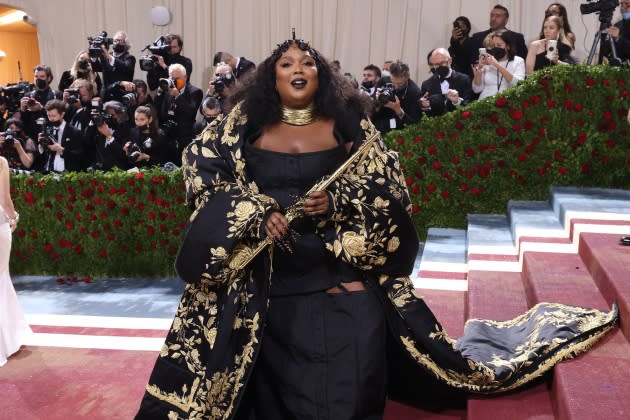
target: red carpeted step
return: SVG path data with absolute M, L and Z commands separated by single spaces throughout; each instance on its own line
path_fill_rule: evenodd
M 619 244 L 620 235 L 588 233 L 581 233 L 579 252 L 595 282 L 608 302 L 618 302 L 621 321 L 621 328 L 626 338 L 630 341 L 630 247 Z
M 477 318 L 499 320 L 505 320 L 513 318 L 523 313 L 529 309 L 526 300 L 525 291 L 520 273 L 514 272 L 486 271 L 475 271 L 469 271 L 468 278 L 468 287 L 466 311 L 466 319 Z
M 630 382 L 627 377 L 630 370 L 630 345 L 622 333 L 618 330 L 593 347 L 590 351 L 571 361 L 560 362 L 554 369 L 553 385 L 551 396 L 557 419 L 618 419 L 627 418 L 630 413 Z M 558 254 L 529 252 L 524 255 L 524 264 L 523 275 L 531 305 L 543 301 L 556 302 L 603 309 L 610 308 L 609 304 L 601 293 L 579 255 L 573 254 Z
M 512 272 L 480 271 L 470 271 L 468 279 L 467 318 L 478 318 L 500 320 L 512 319 L 528 310 L 525 290 L 520 273 Z M 554 418 L 550 395 L 547 383 L 541 383 L 529 388 L 512 394 L 495 396 L 487 398 L 469 396 L 467 406 L 467 420 L 504 419 L 529 419 L 533 418 L 544 420 Z
M 523 257 L 523 275 L 529 306 L 542 302 L 551 302 L 602 309 L 606 309 L 610 307 L 598 289 L 580 256 L 575 254 L 560 253 L 526 252 Z
M 561 362 L 554 368 L 553 391 L 553 402 L 560 420 L 602 419 L 630 419 L 630 381 L 627 377 L 630 373 L 630 345 L 621 331 L 617 330 L 612 333 L 588 352 L 574 359 Z
M 441 324 L 444 330 L 450 337 L 455 339 L 459 337 L 463 334 L 463 330 L 465 319 L 465 296 L 466 292 L 460 291 L 430 290 L 432 289 L 416 289 L 417 294 L 421 296 L 435 315 L 437 319 Z

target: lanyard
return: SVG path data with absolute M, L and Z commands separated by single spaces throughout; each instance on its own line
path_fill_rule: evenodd
M 497 67 L 497 92 L 500 92 L 500 88 L 504 78 L 499 69 Z M 505 68 L 507 71 L 510 61 L 511 60 L 508 60 L 506 64 Z

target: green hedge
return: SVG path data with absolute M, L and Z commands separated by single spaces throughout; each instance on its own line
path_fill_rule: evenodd
M 120 171 L 85 173 L 69 173 L 62 176 L 56 175 L 14 176 L 11 181 L 14 203 L 22 218 L 13 236 L 11 270 L 12 274 L 31 274 L 111 276 L 121 277 L 136 276 L 170 276 L 174 274 L 173 264 L 185 223 L 190 212 L 184 204 L 185 194 L 181 171 L 169 172 L 152 170 L 133 174 Z
M 418 124 L 386 135 L 386 141 L 390 147 L 399 151 L 413 203 L 414 219 L 422 238 L 430 227 L 465 227 L 467 213 L 505 213 L 508 200 L 539 200 L 548 198 L 549 187 L 564 185 L 627 188 L 629 183 L 630 153 L 629 127 L 626 119 L 629 107 L 630 69 L 605 66 L 576 65 L 572 66 L 557 66 L 539 71 L 516 86 L 494 97 L 478 101 L 438 118 L 424 119 Z
M 465 227 L 467 213 L 505 213 L 506 201 L 547 199 L 549 186 L 566 185 L 626 188 L 630 179 L 630 130 L 625 118 L 629 107 L 630 69 L 602 66 L 559 66 L 541 71 L 515 87 L 495 97 L 479 101 L 439 118 L 423 119 L 420 124 L 386 135 L 387 144 L 399 151 L 413 203 L 414 219 L 422 238 L 429 227 Z M 185 193 L 180 171 L 168 172 L 153 170 L 132 174 L 117 171 L 106 173 L 72 173 L 62 175 L 12 176 L 12 196 L 22 219 L 14 235 L 11 262 L 12 274 L 43 274 L 77 276 L 172 276 L 174 258 L 189 211 L 184 204 Z

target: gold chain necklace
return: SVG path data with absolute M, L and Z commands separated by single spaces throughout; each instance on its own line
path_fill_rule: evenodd
M 287 124 L 297 126 L 307 125 L 311 123 L 315 118 L 314 113 L 314 105 L 312 102 L 309 106 L 303 109 L 290 109 L 282 106 L 282 121 Z

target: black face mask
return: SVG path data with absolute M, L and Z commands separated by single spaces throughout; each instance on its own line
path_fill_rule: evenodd
M 214 121 L 217 117 L 215 116 L 206 116 L 205 119 L 206 123 L 209 124 Z
M 46 89 L 48 86 L 48 84 L 46 80 L 42 79 L 36 79 L 35 84 L 37 88 L 37 89 L 42 90 Z
M 507 54 L 506 50 L 503 48 L 492 48 L 488 50 L 487 51 L 487 52 L 499 60 L 505 57 Z
M 444 66 L 439 66 L 439 67 L 431 69 L 431 72 L 436 75 L 441 79 L 445 79 L 448 75 L 450 71 L 450 67 Z
M 54 127 L 59 127 L 62 123 L 63 120 L 60 120 L 56 121 L 49 121 L 49 124 L 53 126 Z
M 113 51 L 117 53 L 121 53 L 125 51 L 125 45 L 123 44 L 115 44 L 113 47 Z
M 150 129 L 150 124 L 146 124 L 144 125 L 136 127 L 142 132 L 149 131 Z
M 362 84 L 363 87 L 367 89 L 372 89 L 374 87 L 375 83 L 374 81 L 363 81 Z

